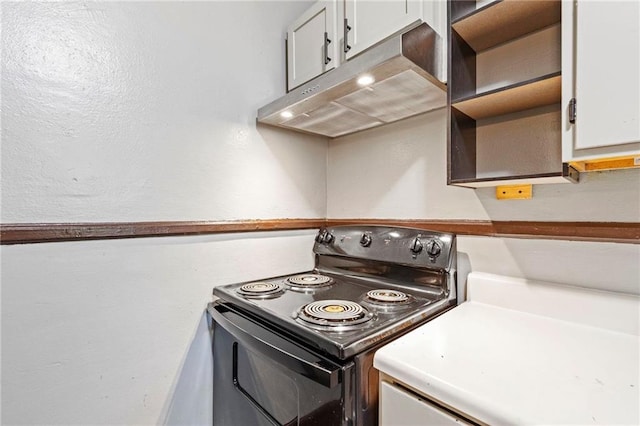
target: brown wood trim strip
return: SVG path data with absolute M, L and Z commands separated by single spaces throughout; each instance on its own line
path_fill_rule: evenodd
M 513 236 L 533 238 L 538 238 L 543 237 L 551 239 L 560 239 L 582 241 L 601 241 L 631 243 L 640 244 L 640 223 L 634 222 L 543 222 L 505 221 L 503 222 L 494 222 L 496 235 L 503 236 Z
M 526 221 L 494 221 L 472 220 L 414 220 L 392 219 L 328 219 L 327 225 L 331 226 L 351 224 L 374 224 L 412 227 L 437 231 L 448 232 L 463 235 L 549 239 L 556 239 L 580 241 L 614 242 L 640 244 L 640 223 L 636 222 L 548 222 Z
M 417 228 L 436 231 L 453 233 L 461 235 L 481 235 L 486 236 L 495 234 L 494 228 L 491 221 L 481 220 L 422 220 L 400 219 L 327 219 L 327 226 L 351 225 L 355 224 L 374 225 L 378 224 L 380 225 L 401 226 Z
M 70 223 L 4 224 L 0 225 L 0 244 L 17 244 L 85 240 L 171 236 L 247 232 L 296 230 L 301 229 L 314 229 L 326 226 L 351 225 L 355 224 L 404 226 L 465 235 L 588 241 L 614 242 L 640 244 L 640 223 L 634 222 L 549 222 L 515 221 L 461 220 L 354 219 L 287 219 L 224 221 L 212 222 L 202 221 L 95 223 Z
M 205 221 L 145 222 L 86 223 L 50 223 L 0 224 L 0 244 L 15 244 L 49 242 L 104 239 L 174 236 L 245 232 L 293 230 L 319 228 L 325 225 L 325 219 L 275 219 L 271 220 L 253 220 L 209 222 Z

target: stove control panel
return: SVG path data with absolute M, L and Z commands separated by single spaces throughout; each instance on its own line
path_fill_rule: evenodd
M 456 235 L 414 228 L 367 225 L 359 226 L 347 225 L 324 228 L 317 234 L 313 252 L 319 255 L 327 255 L 351 257 L 437 269 L 448 270 L 455 261 L 456 249 Z

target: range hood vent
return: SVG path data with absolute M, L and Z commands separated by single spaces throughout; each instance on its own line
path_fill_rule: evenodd
M 446 87 L 444 83 L 443 46 L 441 38 L 428 24 L 424 23 L 406 32 L 388 39 L 328 72 L 293 90 L 284 96 L 258 110 L 258 122 L 308 133 L 324 135 L 333 138 L 389 123 L 446 106 Z M 374 83 L 363 87 L 356 81 L 364 75 L 372 76 Z

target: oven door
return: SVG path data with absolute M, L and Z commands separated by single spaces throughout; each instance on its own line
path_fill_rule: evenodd
M 264 327 L 248 316 L 228 305 L 218 303 L 210 305 L 208 310 L 213 320 L 213 426 L 266 425 L 319 425 L 351 425 L 354 417 L 354 406 L 352 393 L 354 368 L 353 363 L 338 364 L 295 343 L 272 330 Z

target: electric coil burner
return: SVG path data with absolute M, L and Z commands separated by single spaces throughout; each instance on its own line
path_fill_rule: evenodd
M 382 289 L 378 290 L 372 290 L 366 293 L 367 300 L 369 303 L 373 303 L 381 305 L 395 305 L 409 303 L 411 299 L 410 296 L 402 292 L 396 290 L 386 289 Z
M 368 312 L 364 307 L 354 302 L 342 300 L 324 300 L 313 302 L 302 307 L 297 314 L 297 318 L 304 322 L 308 323 L 310 327 L 326 330 L 342 331 L 352 329 L 357 326 L 372 319 L 373 314 Z
M 315 265 L 313 270 L 251 282 L 215 287 L 214 293 L 219 299 L 207 307 L 212 319 L 213 353 L 213 426 L 239 425 L 377 426 L 378 371 L 373 368 L 373 355 L 378 348 L 454 306 L 456 299 L 456 235 L 411 228 L 376 226 L 340 226 L 320 230 L 314 244 Z
M 330 277 L 324 275 L 316 274 L 300 274 L 287 278 L 286 283 L 289 286 L 294 289 L 300 289 L 304 290 L 315 289 L 330 286 L 334 283 L 334 280 Z
M 284 288 L 278 284 L 266 282 L 257 282 L 253 283 L 250 283 L 243 285 L 235 291 L 239 294 L 248 298 L 270 298 L 279 296 L 282 292 Z

